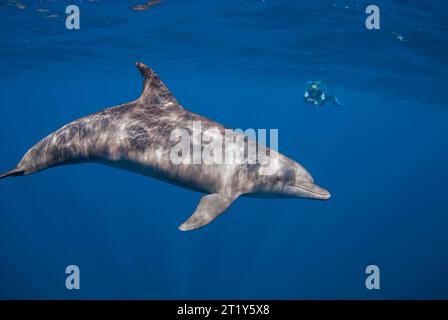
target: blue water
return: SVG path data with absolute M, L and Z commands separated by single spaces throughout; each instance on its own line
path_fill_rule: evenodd
M 369 31 L 364 27 L 366 1 L 195 1 L 167 0 L 143 12 L 129 9 L 139 1 L 21 1 L 22 10 L 15 1 L 0 1 L 0 138 L 0 171 L 10 170 L 34 143 L 70 121 L 103 108 L 134 100 L 141 92 L 141 78 L 133 63 L 140 60 L 155 69 L 184 107 L 233 128 L 279 128 L 279 151 L 306 166 L 318 184 L 330 190 L 333 198 L 325 202 L 302 199 L 239 199 L 216 221 L 202 229 L 186 233 L 176 229 L 194 210 L 202 195 L 145 177 L 96 164 L 59 167 L 33 175 L 0 181 L 0 298 L 143 298 L 160 299 L 231 298 L 308 299 L 331 298 L 448 298 L 448 204 L 446 200 L 448 173 L 448 110 L 446 103 L 448 72 L 448 4 L 444 1 L 374 1 L 381 8 L 381 29 Z M 300 102 L 308 80 L 325 80 L 329 91 L 338 96 L 345 106 L 316 108 Z M 81 29 L 69 31 L 65 28 L 65 6 L 77 3 L 81 11 Z M 73 263 L 81 269 L 81 290 L 65 289 L 65 267 Z M 381 269 L 381 290 L 365 289 L 365 268 L 373 263 Z

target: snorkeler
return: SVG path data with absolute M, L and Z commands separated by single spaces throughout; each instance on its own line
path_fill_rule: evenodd
M 310 81 L 312 82 L 308 82 L 309 86 L 308 90 L 305 92 L 303 100 L 304 103 L 311 104 L 318 106 L 323 106 L 327 103 L 325 102 L 333 101 L 334 105 L 338 106 L 342 106 L 342 105 L 335 96 L 328 95 L 324 92 L 322 83 L 319 81 Z

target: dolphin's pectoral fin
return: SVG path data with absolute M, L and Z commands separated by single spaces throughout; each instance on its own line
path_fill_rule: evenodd
M 189 219 L 182 224 L 179 228 L 180 230 L 185 231 L 193 230 L 204 226 L 210 223 L 226 210 L 237 197 L 238 196 L 227 197 L 217 193 L 203 196 L 195 212 L 191 215 Z
M 140 62 L 136 62 L 136 66 L 140 72 L 144 80 L 142 93 L 139 99 L 140 101 L 149 105 L 157 105 L 161 107 L 173 105 L 178 105 L 178 102 L 158 75 L 148 66 Z

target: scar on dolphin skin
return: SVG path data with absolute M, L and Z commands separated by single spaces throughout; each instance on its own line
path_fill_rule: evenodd
M 38 142 L 23 156 L 14 169 L 0 175 L 0 179 L 27 175 L 50 168 L 67 164 L 90 162 L 97 162 L 150 177 L 195 191 L 204 193 L 194 213 L 178 228 L 183 231 L 193 230 L 205 226 L 221 215 L 238 197 L 243 196 L 262 198 L 271 197 L 294 198 L 298 197 L 323 200 L 330 199 L 330 193 L 313 183 L 313 178 L 303 166 L 278 152 L 245 137 L 243 133 L 235 133 L 236 140 L 224 144 L 224 148 L 237 151 L 241 146 L 235 141 L 244 140 L 244 149 L 263 148 L 268 150 L 269 155 L 273 160 L 274 166 L 269 163 L 196 164 L 188 162 L 174 163 L 170 155 L 174 143 L 171 139 L 172 132 L 179 128 L 192 133 L 196 122 L 201 122 L 203 128 L 212 129 L 218 132 L 225 132 L 226 128 L 220 124 L 190 111 L 181 106 L 160 77 L 147 65 L 137 61 L 136 65 L 143 78 L 143 89 L 140 97 L 134 101 L 105 109 L 67 124 Z
M 131 7 L 132 10 L 139 11 L 143 11 L 148 9 L 158 4 L 163 3 L 163 1 L 161 0 L 151 0 L 144 4 L 135 5 Z

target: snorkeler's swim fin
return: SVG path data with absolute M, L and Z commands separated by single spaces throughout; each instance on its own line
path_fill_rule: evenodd
M 340 106 L 340 108 L 343 104 L 339 101 L 337 97 L 333 97 L 335 98 L 333 99 L 334 103 L 336 106 Z

